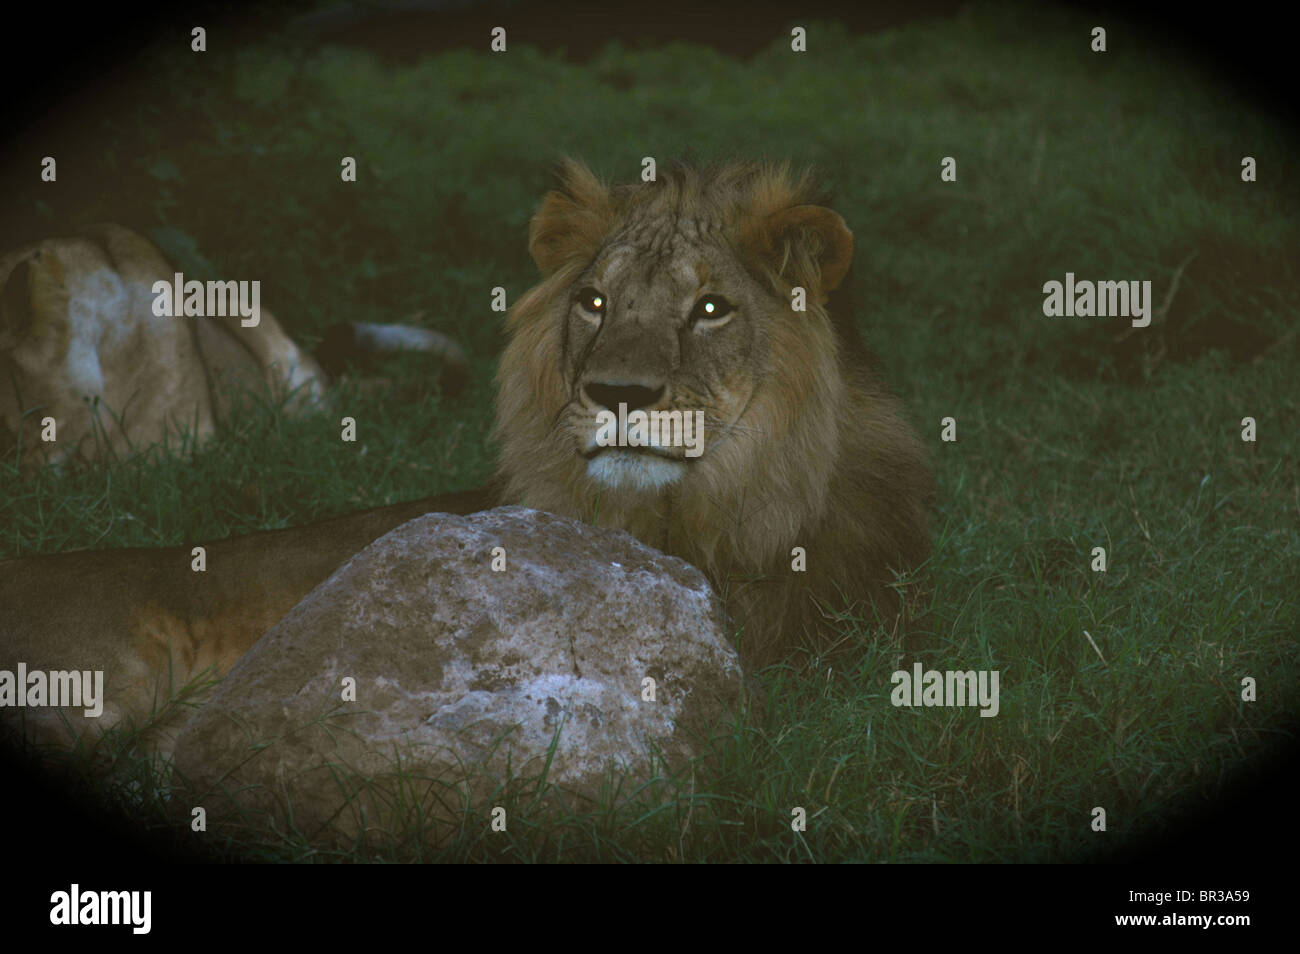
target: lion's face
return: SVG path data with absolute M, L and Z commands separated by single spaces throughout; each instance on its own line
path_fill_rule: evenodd
M 679 219 L 656 228 L 650 223 L 613 239 L 571 284 L 559 304 L 564 310 L 561 359 L 568 400 L 557 424 L 593 480 L 607 487 L 652 491 L 681 480 L 692 467 L 706 466 L 709 456 L 741 420 L 754 392 L 756 364 L 764 364 L 770 340 L 767 327 L 789 310 L 742 268 L 712 223 Z
M 819 202 L 811 184 L 782 167 L 740 163 L 702 169 L 678 165 L 654 182 L 607 187 L 583 166 L 569 163 L 562 188 L 547 195 L 531 222 L 529 249 L 544 278 L 515 303 L 507 319 L 509 338 L 497 372 L 496 433 L 503 500 L 623 529 L 712 573 L 727 565 L 766 566 L 824 523 L 843 446 L 887 419 L 860 405 L 867 395 L 853 391 L 842 369 L 838 333 L 824 305 L 849 268 L 854 240 L 841 216 Z
M 807 203 L 811 189 L 782 168 L 737 165 L 707 170 L 675 170 L 659 182 L 607 188 L 582 166 L 569 165 L 563 191 L 548 194 L 532 223 L 529 248 L 546 278 L 515 305 L 510 318 L 512 336 L 499 372 L 498 433 L 502 437 L 505 468 L 538 506 L 568 513 L 562 495 L 614 494 L 606 503 L 628 508 L 671 491 L 680 502 L 703 497 L 717 504 L 721 488 L 733 494 L 744 474 L 787 482 L 797 466 L 784 457 L 801 454 L 800 480 L 816 476 L 831 445 L 840 383 L 833 332 L 822 304 L 848 268 L 853 239 L 842 219 L 829 209 Z M 773 480 L 758 478 L 751 487 L 760 491 Z M 795 289 L 807 309 L 791 307 Z

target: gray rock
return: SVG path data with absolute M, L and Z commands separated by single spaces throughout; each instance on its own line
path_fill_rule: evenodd
M 293 825 L 316 844 L 402 836 L 421 824 L 488 810 L 524 787 L 596 801 L 612 769 L 640 780 L 684 764 L 739 706 L 743 678 L 719 602 L 699 570 L 643 545 L 625 532 L 601 529 L 543 512 L 508 506 L 467 517 L 431 513 L 405 524 L 366 547 L 298 604 L 238 662 L 209 704 L 195 714 L 176 743 L 175 766 L 182 811 L 201 804 L 217 824 L 239 812 L 247 823 Z M 504 550 L 505 570 L 491 569 L 497 546 Z M 342 698 L 348 676 L 355 680 L 355 702 Z M 644 679 L 654 679 L 654 702 L 643 699 Z

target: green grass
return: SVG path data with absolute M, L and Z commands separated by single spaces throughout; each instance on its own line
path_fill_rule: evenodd
M 490 376 L 502 339 L 488 290 L 502 284 L 513 301 L 535 280 L 525 249 L 526 226 L 559 155 L 578 154 L 611 179 L 632 179 L 642 156 L 786 157 L 819 165 L 857 237 L 855 289 L 859 322 L 932 449 L 938 483 L 929 668 L 1001 670 L 1001 714 L 989 720 L 968 709 L 893 709 L 888 697 L 898 652 L 866 622 L 844 626 L 866 649 L 853 669 L 769 671 L 766 710 L 715 741 L 715 760 L 692 778 L 647 786 L 623 806 L 583 813 L 536 791 L 511 802 L 508 832 L 491 833 L 486 815 L 471 813 L 434 848 L 414 836 L 383 847 L 323 856 L 293 836 L 247 836 L 219 851 L 268 859 L 808 861 L 1018 861 L 1083 858 L 1164 826 L 1177 811 L 1212 800 L 1229 774 L 1266 756 L 1297 704 L 1300 564 L 1295 317 L 1299 310 L 1297 187 L 1281 179 L 1295 148 L 1269 120 L 1189 63 L 1155 56 L 1148 36 L 1091 55 L 1081 18 L 1033 9 L 976 5 L 956 18 L 855 38 L 826 23 L 809 27 L 811 53 L 795 57 L 781 40 L 747 64 L 686 43 L 649 51 L 608 47 L 583 67 L 512 44 L 508 58 L 452 51 L 400 68 L 348 49 L 297 51 L 266 44 L 150 59 L 139 96 L 83 122 L 77 162 L 61 163 L 58 187 L 26 190 L 6 201 L 15 225 L 65 230 L 86 221 L 114 220 L 150 232 L 188 273 L 263 279 L 263 301 L 307 344 L 336 319 L 397 320 L 422 309 L 474 354 L 474 384 L 457 403 L 440 398 L 417 361 L 386 368 L 403 398 L 345 387 L 335 407 L 292 420 L 265 406 L 242 410 L 225 435 L 191 455 L 172 449 L 26 481 L 0 463 L 0 557 L 84 547 L 160 545 L 307 522 L 342 512 L 479 484 L 490 471 Z M 1150 278 L 1160 306 L 1182 267 L 1166 316 L 1119 342 L 1123 320 L 1043 318 L 1041 284 L 1073 270 L 1079 278 Z M 166 827 L 161 786 L 112 787 L 143 826 Z M 361 423 L 356 445 L 337 441 L 338 405 Z M 340 156 L 358 157 L 360 181 L 339 182 Z M 1258 159 L 1260 182 L 1240 182 L 1241 156 Z M 939 182 L 941 157 L 958 159 L 958 182 Z M 957 418 L 958 442 L 939 441 L 939 419 Z M 1259 680 L 1259 701 L 1241 702 L 1241 677 Z M 1095 805 L 1107 808 L 1108 833 L 1088 830 Z M 1258 443 L 1239 440 L 1242 417 L 1258 420 Z M 807 833 L 790 831 L 791 807 L 808 810 Z M 1107 547 L 1108 572 L 1088 569 L 1095 545 Z

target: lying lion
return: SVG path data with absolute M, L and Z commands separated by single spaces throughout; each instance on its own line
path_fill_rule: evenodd
M 20 450 L 23 469 L 29 471 L 42 464 L 126 454 L 164 441 L 200 443 L 210 438 L 236 396 L 245 391 L 289 398 L 288 410 L 299 409 L 323 397 L 328 378 L 320 363 L 288 338 L 271 311 L 257 307 L 252 317 L 171 317 L 169 296 L 159 296 L 158 289 L 175 284 L 177 271 L 148 239 L 119 225 L 88 226 L 76 237 L 49 239 L 0 255 L 0 457 Z M 464 371 L 465 356 L 456 344 L 437 332 L 413 327 L 344 322 L 328 330 L 320 353 L 332 370 L 343 368 L 350 353 L 413 349 L 436 354 L 444 363 L 443 381 L 455 383 Z
M 847 599 L 889 615 L 899 610 L 891 571 L 917 566 L 929 552 L 925 505 L 932 486 L 922 446 L 895 399 L 874 376 L 851 315 L 827 307 L 850 266 L 854 239 L 842 217 L 818 201 L 807 177 L 796 178 L 783 166 L 674 167 L 657 181 L 607 188 L 582 164 L 567 162 L 561 190 L 548 194 L 531 222 L 529 244 L 543 279 L 515 304 L 508 317 L 509 339 L 497 372 L 496 435 L 502 454 L 492 488 L 372 510 L 319 524 L 210 543 L 205 574 L 190 572 L 190 547 L 78 552 L 0 562 L 0 669 L 105 669 L 107 703 L 99 725 L 148 717 L 168 691 L 210 668 L 221 675 L 275 622 L 353 553 L 392 528 L 427 511 L 469 513 L 505 500 L 616 528 L 701 567 L 728 603 L 742 655 L 753 666 L 784 659 L 806 633 L 826 637 L 824 607 L 840 608 Z M 638 412 L 702 422 L 703 441 L 688 445 L 672 427 L 649 437 L 631 422 Z M 166 376 L 169 371 L 154 348 L 142 373 Z

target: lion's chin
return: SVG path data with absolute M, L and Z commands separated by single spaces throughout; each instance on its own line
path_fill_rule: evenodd
M 680 480 L 688 466 L 683 462 L 651 453 L 618 449 L 611 449 L 600 453 L 590 459 L 587 464 L 588 477 L 608 487 L 634 491 L 652 491 L 664 488 Z

